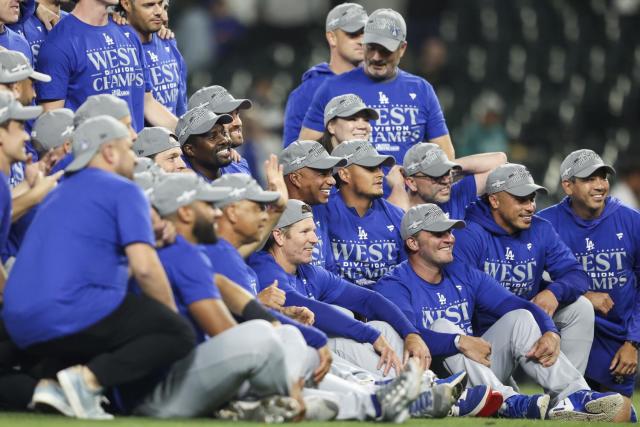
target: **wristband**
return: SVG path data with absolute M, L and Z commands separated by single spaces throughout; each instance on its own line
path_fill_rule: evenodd
M 459 351 L 460 349 L 459 345 L 461 337 L 460 335 L 456 335 L 456 337 L 454 339 L 454 344 L 457 350 Z
M 269 322 L 274 322 L 278 319 L 270 313 L 266 308 L 259 303 L 257 299 L 251 299 L 245 306 L 243 310 L 241 315 L 246 321 L 251 320 L 258 319 L 265 320 Z

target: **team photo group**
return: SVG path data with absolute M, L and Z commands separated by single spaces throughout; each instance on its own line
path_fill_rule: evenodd
M 308 69 L 287 97 L 281 148 L 260 165 L 260 179 L 244 156 L 243 116 L 256 106 L 219 85 L 187 89 L 187 67 L 168 22 L 169 0 L 0 0 L 0 298 L 0 409 L 13 412 L 47 412 L 75 418 L 105 420 L 131 415 L 155 418 L 206 418 L 266 422 L 353 420 L 401 423 L 413 418 L 476 417 L 593 422 L 638 422 L 632 402 L 640 343 L 640 213 L 609 194 L 614 167 L 589 148 L 564 153 L 555 186 L 565 197 L 557 204 L 537 211 L 536 198 L 549 190 L 536 182 L 526 165 L 511 162 L 503 151 L 458 156 L 438 96 L 429 82 L 400 68 L 408 45 L 406 18 L 393 9 L 366 10 L 356 3 L 338 4 L 326 16 L 327 61 Z M 517 384 L 524 378 L 538 387 L 535 395 Z

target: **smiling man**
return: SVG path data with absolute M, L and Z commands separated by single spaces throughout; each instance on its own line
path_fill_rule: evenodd
M 458 259 L 492 276 L 505 288 L 524 299 L 530 300 L 552 317 L 562 336 L 561 349 L 580 372 L 584 374 L 593 337 L 594 319 L 593 307 L 583 295 L 588 288 L 588 278 L 569 249 L 561 240 L 549 222 L 534 215 L 536 208 L 535 197 L 538 192 L 546 192 L 545 188 L 535 184 L 528 170 L 522 165 L 508 163 L 497 168 L 487 178 L 486 195 L 468 207 L 466 220 L 468 227 L 456 233 L 457 241 L 454 253 Z M 477 326 L 482 333 L 495 322 L 496 318 L 488 313 L 483 313 L 477 316 Z M 552 282 L 547 284 L 542 278 L 545 271 L 550 275 Z
M 305 117 L 299 139 L 317 140 L 321 138 L 324 130 L 323 115 L 324 109 L 328 102 L 336 96 L 352 92 L 362 98 L 366 105 L 379 113 L 379 118 L 372 123 L 373 129 L 371 140 L 379 153 L 395 157 L 397 163 L 401 163 L 407 150 L 416 143 L 427 141 L 438 144 L 451 160 L 455 157 L 453 147 L 441 108 L 433 88 L 426 80 L 397 68 L 407 48 L 406 36 L 407 32 L 406 23 L 400 14 L 390 9 L 378 9 L 370 15 L 364 30 L 364 66 L 326 80 L 318 89 Z
M 232 117 L 227 114 L 217 115 L 205 107 L 197 107 L 189 111 L 181 117 L 176 128 L 176 134 L 181 145 L 186 165 L 199 175 L 209 182 L 221 177 L 221 168 L 227 165 L 232 161 L 231 154 L 231 142 L 223 125 L 232 123 Z
M 594 339 L 585 375 L 596 389 L 617 391 L 624 396 L 625 406 L 622 420 L 637 419 L 635 411 L 631 412 L 631 398 L 634 388 L 640 342 L 640 311 L 638 307 L 640 296 L 637 287 L 640 268 L 640 246 L 637 240 L 640 230 L 640 214 L 609 195 L 609 185 L 608 176 L 616 172 L 591 150 L 582 149 L 570 153 L 561 164 L 562 188 L 567 196 L 563 201 L 540 212 L 540 216 L 550 221 L 562 239 L 574 253 L 589 277 L 589 291 L 584 294 L 593 304 L 596 311 Z

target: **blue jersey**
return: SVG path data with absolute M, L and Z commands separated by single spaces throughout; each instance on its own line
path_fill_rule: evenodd
M 220 293 L 214 282 L 214 268 L 202 248 L 187 241 L 182 236 L 178 235 L 174 244 L 166 246 L 157 252 L 171 285 L 177 307 L 180 314 L 189 319 L 196 333 L 197 342 L 204 342 L 206 334 L 189 312 L 189 306 L 199 301 L 209 299 L 221 299 Z
M 450 200 L 445 203 L 438 204 L 444 213 L 449 214 L 449 218 L 456 219 L 464 219 L 467 206 L 477 199 L 477 187 L 474 175 L 467 175 L 452 185 L 450 195 Z
M 215 264 L 216 271 L 242 287 L 256 297 L 258 292 L 258 279 L 254 270 L 246 264 L 244 260 L 236 248 L 227 241 L 220 238 L 217 243 L 209 245 L 201 245 L 210 261 Z M 319 348 L 327 344 L 327 338 L 325 334 L 316 328 L 303 325 L 272 309 L 271 312 L 281 323 L 285 324 L 292 325 L 299 329 L 308 345 L 315 348 Z
M 478 309 L 498 318 L 515 309 L 528 309 L 534 316 L 543 334 L 548 331 L 558 332 L 552 320 L 539 308 L 530 302 L 516 297 L 504 289 L 491 277 L 459 261 L 455 261 L 442 267 L 442 278 L 440 283 L 429 283 L 418 276 L 408 261 L 402 263 L 391 273 L 383 278 L 373 288 L 395 303 L 420 332 L 429 346 L 433 355 L 446 356 L 457 353 L 453 340 L 455 335 L 441 333 L 442 341 L 438 346 L 429 339 L 429 328 L 434 321 L 441 318 L 449 321 L 456 325 L 468 335 L 479 335 L 480 331 L 473 330 L 472 320 Z
M 33 65 L 33 56 L 32 56 L 28 41 L 22 35 L 6 26 L 4 32 L 0 33 L 0 46 L 10 50 L 18 51 L 22 53 L 28 58 L 29 62 Z
M 241 158 L 239 162 L 232 162 L 228 165 L 220 169 L 222 175 L 227 174 L 238 173 L 242 173 L 247 175 L 252 176 L 251 170 L 247 161 L 245 158 Z
M 163 105 L 176 116 L 180 117 L 186 112 L 187 98 L 187 69 L 186 64 L 178 48 L 175 40 L 163 40 L 154 33 L 150 42 L 142 44 L 145 54 L 145 58 L 148 68 L 154 98 Z
M 640 293 L 638 289 L 638 274 L 640 274 L 640 245 L 637 240 L 640 235 L 640 213 L 622 203 L 617 199 L 608 196 L 604 210 L 600 217 L 592 220 L 585 220 L 575 215 L 571 208 L 570 201 L 567 197 L 560 203 L 540 212 L 540 216 L 550 221 L 557 231 L 561 239 L 568 245 L 589 277 L 589 291 L 608 293 L 614 302 L 613 307 L 605 317 L 597 311 L 595 320 L 596 332 L 621 340 L 640 341 Z
M 330 68 L 328 63 L 324 62 L 316 65 L 305 72 L 302 77 L 302 83 L 290 93 L 285 108 L 283 137 L 284 147 L 286 147 L 298 139 L 304 118 L 311 102 L 317 89 L 326 79 L 335 75 Z
M 552 292 L 561 304 L 568 304 L 573 302 L 588 289 L 588 279 L 570 250 L 561 240 L 549 222 L 537 216 L 533 216 L 531 227 L 511 235 L 494 221 L 487 203 L 481 199 L 468 206 L 466 219 L 468 227 L 455 231 L 456 241 L 453 252 L 456 258 L 492 276 L 505 288 L 528 301 L 545 288 Z M 490 326 L 496 318 L 489 316 L 478 316 L 478 322 L 483 328 Z M 542 277 L 544 271 L 548 272 L 553 282 L 547 286 Z
M 95 26 L 87 24 L 70 14 L 53 28 L 41 47 L 37 66 L 38 70 L 51 76 L 53 80 L 49 83 L 38 82 L 36 85 L 39 102 L 65 100 L 64 106 L 75 111 L 90 95 L 101 94 L 112 94 L 126 101 L 129 107 L 134 129 L 139 132 L 144 126 L 144 95 L 152 89 L 141 43 L 135 31 L 130 26 L 120 26 L 109 20 L 105 26 Z
M 41 46 L 49 32 L 45 26 L 36 15 L 30 15 L 23 23 L 17 24 L 15 30 L 25 38 L 29 45 L 34 64 L 37 63 L 38 56 Z M 61 10 L 60 13 L 61 19 L 67 16 L 67 12 Z
M 323 205 L 312 205 L 313 216 L 316 228 L 315 230 L 318 240 L 317 244 L 313 247 L 312 261 L 312 265 L 324 268 L 330 271 L 336 271 L 332 261 L 333 259 L 330 253 L 330 241 L 328 231 L 328 219 L 326 216 L 326 207 Z M 332 187 L 333 190 L 336 187 Z
M 277 280 L 280 288 L 286 292 L 286 305 L 305 306 L 315 313 L 314 326 L 328 334 L 354 339 L 359 342 L 373 343 L 380 334 L 376 329 L 354 319 L 331 305 L 338 305 L 361 314 L 370 320 L 380 320 L 388 322 L 403 338 L 408 334 L 418 332 L 397 307 L 380 295 L 370 290 L 354 285 L 319 267 L 308 265 L 299 265 L 295 274 L 286 273 L 276 262 L 271 253 L 259 252 L 250 257 L 248 262 L 258 275 L 260 289 L 267 287 Z
M 406 151 L 415 144 L 449 134 L 440 105 L 432 86 L 422 78 L 400 70 L 395 78 L 387 81 L 378 82 L 370 79 L 361 66 L 353 70 L 328 79 L 319 87 L 308 110 L 303 123 L 304 127 L 320 132 L 324 132 L 324 109 L 327 103 L 336 96 L 351 93 L 358 95 L 368 107 L 376 110 L 379 114 L 379 119 L 372 123 L 371 141 L 379 153 L 394 156 L 398 165 L 402 163 Z
M 373 200 L 371 207 L 362 218 L 354 208 L 347 207 L 338 191 L 329 197 L 328 203 L 314 207 L 314 218 L 326 226 L 330 246 L 328 250 L 332 261 L 326 265 L 334 272 L 344 278 L 358 285 L 368 286 L 374 283 L 406 258 L 403 241 L 400 234 L 400 225 L 404 212 L 399 208 L 380 198 Z
M 2 172 L 0 172 L 0 247 L 4 247 L 8 243 L 9 232 L 11 224 L 12 210 L 12 198 L 7 176 Z
M 78 332 L 96 323 L 114 311 L 121 303 L 127 291 L 128 275 L 128 262 L 125 252 L 126 246 L 136 243 L 154 245 L 155 241 L 151 225 L 149 204 L 141 189 L 130 180 L 96 168 L 87 168 L 73 174 L 58 185 L 44 200 L 25 237 L 6 285 L 3 317 L 8 330 L 15 343 L 21 348 Z

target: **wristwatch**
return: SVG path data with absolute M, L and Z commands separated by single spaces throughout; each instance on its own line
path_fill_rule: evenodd
M 460 335 L 456 335 L 456 337 L 454 339 L 454 344 L 457 349 L 460 350 L 459 345 L 460 340 L 461 336 Z
M 640 342 L 636 341 L 627 340 L 626 342 L 630 344 L 636 349 L 640 349 Z

